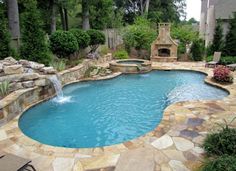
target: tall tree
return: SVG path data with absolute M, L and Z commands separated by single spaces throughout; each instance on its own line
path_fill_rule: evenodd
M 223 30 L 222 26 L 221 21 L 218 21 L 216 27 L 215 26 L 215 31 L 213 41 L 210 47 L 211 55 L 215 52 L 218 51 L 222 51 L 224 45 L 223 36 Z
M 182 18 L 185 19 L 186 17 L 186 0 L 115 0 L 115 5 L 116 3 L 117 8 L 123 8 L 125 9 L 124 16 L 124 20 L 129 23 L 133 23 L 136 17 L 141 15 L 142 16 L 147 15 L 149 19 L 150 19 L 155 22 L 159 22 L 161 21 L 166 22 L 170 22 L 179 21 L 181 17 Z
M 109 26 L 112 25 L 113 22 L 111 21 L 116 20 L 118 19 L 114 17 L 114 7 L 113 0 L 97 0 L 95 1 L 90 3 L 90 23 L 92 28 L 95 29 L 103 30 L 103 29 L 111 27 Z
M 56 5 L 55 0 L 51 0 L 49 1 L 50 5 L 51 12 L 50 19 L 50 32 L 52 33 L 56 31 Z
M 82 0 L 82 26 L 84 30 L 89 30 L 90 28 L 90 20 L 89 5 L 89 1 L 91 0 Z
M 5 13 L 6 9 L 5 11 L 5 7 L 4 5 L 0 3 L 0 41 L 1 39 L 0 44 L 0 59 L 2 59 L 9 56 L 10 54 L 11 56 L 10 40 L 10 36 L 8 31 L 6 18 Z
M 19 13 L 17 0 L 7 0 L 6 3 L 7 1 L 8 15 L 8 20 L 9 28 L 11 35 L 12 39 L 19 41 L 20 37 L 20 30 L 19 17 Z
M 234 16 L 230 21 L 229 26 L 229 31 L 226 36 L 226 38 L 224 50 L 224 54 L 227 55 L 232 56 L 236 56 L 236 47 L 235 49 L 236 45 L 236 13 L 235 11 Z
M 150 0 L 146 0 L 145 9 L 145 13 L 148 14 L 149 8 Z
M 40 13 L 37 7 L 37 3 L 36 0 L 25 0 L 24 4 L 26 9 L 24 13 L 22 15 L 22 41 L 20 51 L 21 58 L 38 62 L 48 64 L 50 59 L 48 45 L 47 45 L 45 32 L 43 30 L 42 19 L 41 21 Z
M 57 1 L 57 5 L 59 9 L 59 14 L 60 12 L 62 26 L 63 30 L 69 30 L 69 12 L 75 9 L 76 4 L 77 6 L 78 0 L 54 0 Z

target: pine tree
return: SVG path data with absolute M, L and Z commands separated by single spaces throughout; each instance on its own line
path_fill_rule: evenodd
M 223 49 L 224 44 L 223 37 L 223 30 L 221 22 L 222 21 L 218 21 L 216 26 L 214 36 L 213 41 L 210 47 L 211 56 L 214 52 L 221 52 Z
M 11 55 L 10 40 L 10 35 L 7 28 L 7 23 L 3 4 L 0 4 L 0 59 L 2 59 Z
M 231 56 L 236 56 L 236 13 L 234 13 L 234 17 L 230 20 L 229 27 L 229 31 L 226 36 L 226 38 L 224 50 L 224 55 Z
M 47 64 L 50 62 L 50 58 L 48 44 L 46 40 L 46 36 L 43 30 L 42 21 L 40 17 L 40 14 L 37 8 L 37 2 L 34 0 L 26 0 L 24 5 L 26 9 L 22 17 L 22 41 L 20 51 L 21 54 L 21 58 L 42 63 Z

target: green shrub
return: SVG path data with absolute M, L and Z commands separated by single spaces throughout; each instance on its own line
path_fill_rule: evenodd
M 229 20 L 229 30 L 226 36 L 225 41 L 225 45 L 223 49 L 223 54 L 226 56 L 236 56 L 236 33 L 235 35 L 236 31 L 236 11 L 233 16 L 234 17 Z
M 63 58 L 68 57 L 72 54 L 78 50 L 78 44 L 76 38 L 71 32 L 65 31 L 55 31 L 50 37 L 50 47 L 53 53 L 57 55 L 58 57 Z
M 0 83 L 0 96 L 2 97 L 6 96 L 9 92 L 9 87 L 10 83 L 8 81 L 4 81 Z
M 156 30 L 151 28 L 151 25 L 148 20 L 142 19 L 137 19 L 134 24 L 125 28 L 123 36 L 124 44 L 128 51 L 130 51 L 131 48 L 135 48 L 137 50 L 144 49 L 150 51 L 151 45 L 155 39 L 157 35 Z
M 180 24 L 179 25 L 173 24 L 171 28 L 171 35 L 173 38 L 174 39 L 178 39 L 181 43 L 185 44 L 182 46 L 186 46 L 186 44 L 190 44 L 190 43 L 195 41 L 199 39 L 199 36 L 197 31 L 193 29 L 194 28 L 190 25 L 186 25 Z
M 217 156 L 226 154 L 231 155 L 236 155 L 236 129 L 234 128 L 230 128 L 227 126 L 225 126 L 217 133 L 208 134 L 205 140 L 204 139 L 203 147 L 206 152 L 208 156 Z
M 90 41 L 89 45 L 91 49 L 91 52 L 95 52 L 99 46 L 100 45 L 105 44 L 106 39 L 105 38 L 105 34 L 102 32 L 98 30 L 91 29 L 87 31 L 87 32 L 90 37 Z
M 208 49 L 207 53 L 211 55 L 215 54 L 213 53 L 216 52 L 221 52 L 223 48 L 224 45 L 223 36 L 224 38 L 223 34 L 223 30 L 222 25 L 220 20 L 218 20 L 215 28 L 213 41 L 211 45 L 208 48 Z
M 236 56 L 222 56 L 220 60 L 220 64 L 223 65 L 227 65 L 236 63 Z M 206 63 L 207 62 L 213 61 L 213 56 L 211 55 L 212 56 L 208 56 L 204 59 L 206 59 Z
M 4 8 L 3 5 L 0 4 L 0 41 L 1 39 L 0 44 L 0 59 L 4 59 L 4 58 L 9 56 L 11 55 L 10 40 L 10 35 L 8 31 L 6 17 L 4 14 L 5 11 L 2 9 Z
M 51 58 L 48 46 L 46 39 L 46 34 L 44 33 L 39 11 L 37 8 L 37 2 L 34 0 L 25 0 L 24 3 L 26 9 L 22 16 L 22 37 L 21 41 L 20 54 L 21 58 L 46 64 L 49 64 Z
M 199 39 L 199 36 L 197 31 L 193 29 L 194 28 L 190 25 L 177 24 L 173 24 L 171 28 L 171 35 L 173 39 L 177 39 L 179 41 L 178 48 L 178 55 L 185 54 L 186 52 L 186 45 L 188 45 L 193 42 Z
M 225 57 L 221 57 L 220 63 L 223 65 L 227 65 L 236 63 L 236 56 L 223 56 Z
M 236 157 L 234 156 L 222 155 L 224 156 L 221 156 L 215 159 L 208 161 L 205 163 L 204 164 L 201 170 L 202 171 L 235 171 L 236 169 Z
M 73 60 L 66 60 L 66 65 L 70 68 L 78 65 L 82 63 L 83 61 L 83 59 L 77 59 Z
M 90 37 L 86 31 L 79 29 L 71 29 L 70 31 L 76 38 L 78 45 L 80 49 L 83 49 L 89 46 L 90 41 Z
M 102 45 L 100 48 L 100 54 L 105 55 L 108 53 L 109 53 L 109 49 L 106 45 Z
M 227 65 L 236 63 L 236 56 L 222 56 L 220 60 L 220 64 L 223 65 Z M 206 58 L 206 62 L 213 61 L 213 56 L 207 56 Z
M 214 61 L 213 60 L 213 56 L 208 56 L 205 58 L 206 62 Z
M 194 61 L 202 61 L 204 53 L 204 42 L 201 40 L 195 40 L 192 45 L 191 48 L 191 54 Z
M 186 52 L 186 45 L 184 43 L 180 42 L 178 46 L 178 54 L 185 54 Z
M 115 59 L 128 59 L 129 57 L 129 56 L 127 52 L 128 51 L 123 50 L 120 50 L 116 51 L 113 55 Z
M 53 68 L 54 66 L 54 69 L 58 70 L 56 71 L 61 71 L 65 70 L 66 66 L 66 65 L 65 61 L 61 60 L 57 61 L 50 62 L 52 63 L 50 64 Z

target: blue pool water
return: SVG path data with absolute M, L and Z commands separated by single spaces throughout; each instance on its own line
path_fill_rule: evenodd
M 123 75 L 113 79 L 104 81 L 83 82 L 67 86 L 63 89 L 65 96 L 71 96 L 70 102 L 64 103 L 56 103 L 53 99 L 35 106 L 24 113 L 19 120 L 19 126 L 24 134 L 42 143 L 57 146 L 73 148 L 80 148 L 104 146 L 116 144 L 136 138 L 154 129 L 161 121 L 164 109 L 172 103 L 180 101 L 203 99 L 221 99 L 228 95 L 228 93 L 220 89 L 204 84 L 205 75 L 196 72 L 180 71 L 154 71 L 150 73 L 138 75 Z

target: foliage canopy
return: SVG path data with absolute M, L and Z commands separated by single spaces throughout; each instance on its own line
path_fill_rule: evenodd
M 21 58 L 38 62 L 46 64 L 49 64 L 50 60 L 49 50 L 47 41 L 45 33 L 42 28 L 42 20 L 41 20 L 39 11 L 37 8 L 37 2 L 34 0 L 25 0 L 24 3 L 26 9 L 24 13 L 22 15 L 22 37 L 20 51 Z
M 0 3 L 0 41 L 1 39 L 0 44 L 0 59 L 4 59 L 4 58 L 9 56 L 11 55 L 10 40 L 10 35 L 8 31 L 6 18 L 5 15 L 5 6 L 2 6 L 4 5 Z
M 71 32 L 67 31 L 55 31 L 50 37 L 50 45 L 51 51 L 59 57 L 62 58 L 64 57 L 65 58 L 72 54 L 78 50 L 78 43 L 76 38 Z

